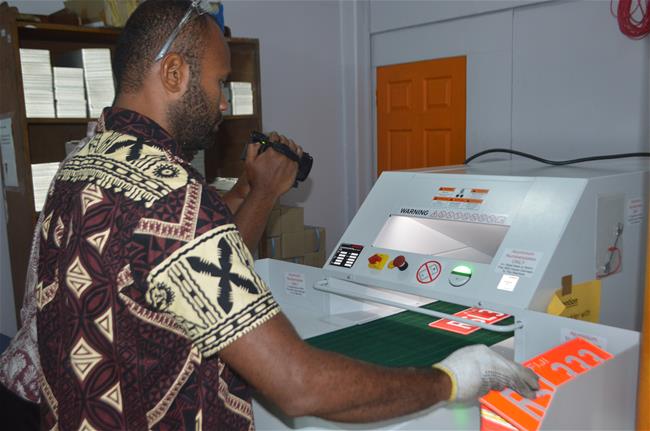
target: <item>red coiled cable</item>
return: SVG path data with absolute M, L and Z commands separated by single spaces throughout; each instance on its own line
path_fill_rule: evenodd
M 621 32 L 632 39 L 642 39 L 650 33 L 650 16 L 648 13 L 648 6 L 650 6 L 650 0 L 618 0 L 617 14 L 614 14 L 613 7 L 613 0 L 610 0 L 610 10 L 617 19 Z M 640 19 L 634 15 L 640 10 Z

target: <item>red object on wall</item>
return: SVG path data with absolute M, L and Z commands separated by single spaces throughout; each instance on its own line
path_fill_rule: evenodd
M 650 33 L 650 15 L 647 13 L 650 6 L 650 0 L 619 0 L 616 16 L 618 21 L 619 27 L 622 33 L 632 39 L 642 39 Z M 613 14 L 613 0 L 611 0 L 610 7 Z M 639 10 L 640 19 L 634 16 Z

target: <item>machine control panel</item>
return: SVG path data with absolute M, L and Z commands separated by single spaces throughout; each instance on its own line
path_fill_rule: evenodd
M 330 265 L 346 268 L 350 268 L 353 266 L 360 254 L 363 249 L 363 246 L 354 244 L 342 244 L 337 250 L 330 262 Z
M 381 270 L 386 267 L 390 270 L 397 268 L 400 272 L 406 270 L 409 266 L 405 256 L 403 255 L 399 255 L 393 258 L 387 254 L 383 253 L 376 253 L 368 257 L 368 267 L 372 269 Z

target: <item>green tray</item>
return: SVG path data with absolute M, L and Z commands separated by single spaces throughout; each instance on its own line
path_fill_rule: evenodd
M 405 311 L 397 314 L 307 339 L 308 344 L 321 349 L 336 352 L 364 361 L 390 367 L 402 367 L 406 366 L 423 367 L 440 361 L 454 351 L 464 346 L 475 344 L 484 344 L 490 346 L 513 336 L 513 332 L 500 333 L 481 329 L 469 335 L 461 335 L 430 327 L 427 325 L 438 319 L 409 311 Z M 469 307 L 440 301 L 422 306 L 429 310 L 453 314 Z M 495 325 L 508 325 L 513 323 L 514 317 L 509 317 Z

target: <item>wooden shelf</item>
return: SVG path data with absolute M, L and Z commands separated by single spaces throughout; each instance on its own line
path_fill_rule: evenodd
M 120 33 L 120 29 L 110 28 L 98 28 L 68 25 L 22 21 L 17 21 L 16 24 L 19 35 L 22 39 L 51 40 L 73 40 L 77 41 L 82 40 L 93 43 L 115 43 Z
M 47 124 L 54 125 L 59 124 L 63 125 L 76 124 L 86 124 L 91 121 L 95 121 L 98 119 L 90 118 L 27 118 L 27 122 L 29 125 L 34 124 Z

